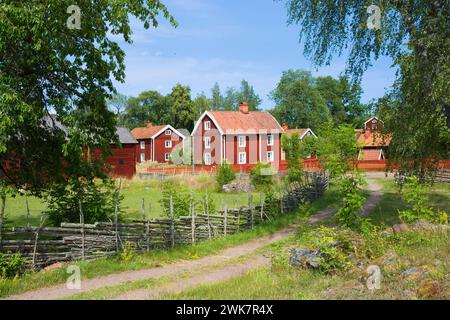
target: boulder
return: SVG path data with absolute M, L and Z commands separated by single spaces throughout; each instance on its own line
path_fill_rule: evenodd
M 418 220 L 411 224 L 412 229 L 417 230 L 433 230 L 437 229 L 437 225 L 425 220 Z
M 395 234 L 401 233 L 407 231 L 409 231 L 409 226 L 407 224 L 403 223 L 401 224 L 397 224 L 393 226 L 392 227 L 393 230 Z
M 246 193 L 252 191 L 253 191 L 253 189 L 249 179 L 238 179 L 229 184 L 227 184 L 222 187 L 222 191 L 225 193 L 229 193 L 240 192 Z
M 289 263 L 293 266 L 297 268 L 319 269 L 320 265 L 320 252 L 312 250 L 303 248 L 292 249 L 290 256 Z

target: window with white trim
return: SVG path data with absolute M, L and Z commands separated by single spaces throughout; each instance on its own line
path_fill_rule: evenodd
M 165 161 L 169 161 L 170 159 L 170 153 L 165 153 Z
M 274 142 L 274 138 L 272 134 L 269 134 L 267 137 L 267 145 L 269 146 L 273 146 Z
M 238 137 L 239 147 L 246 147 L 246 136 L 240 136 Z
M 142 150 L 146 149 L 145 148 L 145 141 L 141 141 L 140 144 L 141 151 Z
M 169 136 L 172 134 L 172 130 L 168 129 L 166 130 L 165 131 L 165 135 L 169 135 Z
M 211 147 L 211 137 L 205 137 L 204 140 L 204 145 L 205 149 L 210 149 Z
M 140 160 L 141 162 L 145 162 L 146 161 L 145 154 L 146 153 L 141 153 L 140 156 Z
M 204 129 L 206 130 L 210 130 L 211 128 L 211 122 L 209 121 L 205 121 L 204 124 Z
M 205 153 L 204 156 L 204 161 L 205 165 L 211 165 L 211 154 L 209 153 Z
M 165 143 L 165 147 L 167 148 L 171 148 L 172 146 L 172 141 L 170 140 L 166 140 Z
M 267 162 L 273 162 L 274 160 L 274 152 L 272 151 L 268 151 L 267 154 Z
M 239 152 L 238 159 L 238 164 L 246 164 L 246 152 Z

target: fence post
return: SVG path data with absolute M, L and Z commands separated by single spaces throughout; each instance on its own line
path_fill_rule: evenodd
M 82 240 L 82 259 L 84 262 L 85 258 L 85 238 L 84 221 L 84 215 L 83 213 L 81 199 L 79 199 L 80 220 L 81 228 Z
M 114 213 L 114 219 L 115 229 L 116 247 L 116 253 L 118 256 L 119 252 L 119 243 L 118 226 L 118 202 L 116 197 L 116 199 Z
M 192 244 L 195 245 L 195 206 L 191 199 L 190 207 L 191 205 L 191 230 Z
M 260 191 L 259 195 L 260 207 L 260 216 L 262 222 L 263 220 L 263 203 L 262 198 L 262 194 Z
M 30 211 L 29 206 L 28 197 L 29 196 L 25 195 L 26 207 L 27 212 L 26 223 L 27 223 L 27 227 L 30 227 Z
M 211 228 L 210 220 L 209 205 L 208 200 L 209 200 L 208 196 L 208 192 L 206 191 L 206 200 L 205 206 L 207 213 L 208 230 L 209 241 L 210 240 L 212 239 Z
M 39 233 L 44 224 L 45 221 L 43 212 L 41 212 L 40 222 L 40 226 L 38 228 L 35 233 L 35 240 L 33 249 L 32 264 L 34 268 L 35 266 L 37 250 L 37 247 L 39 235 Z
M 174 213 L 173 202 L 173 198 L 171 194 L 170 199 L 170 206 L 171 224 L 171 247 L 173 248 L 175 245 L 175 236 L 174 219 Z
M 145 207 L 145 200 L 143 196 L 141 205 L 142 215 L 142 220 L 144 221 L 146 220 Z
M 224 220 L 224 236 L 227 236 L 227 226 L 228 210 L 228 200 L 226 200 L 225 203 Z

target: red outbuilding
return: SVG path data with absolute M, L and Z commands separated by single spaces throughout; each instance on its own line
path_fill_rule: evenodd
M 159 125 L 155 126 L 149 122 L 146 127 L 139 127 L 132 130 L 131 132 L 133 136 L 139 143 L 136 160 L 140 163 L 147 161 L 152 161 L 160 163 L 166 163 L 171 162 L 172 154 L 174 150 L 184 150 L 184 141 L 189 132 L 183 129 L 176 129 L 169 125 Z
M 383 122 L 376 117 L 372 117 L 364 123 L 364 129 L 356 129 L 357 140 L 360 144 L 362 148 L 359 155 L 358 160 L 386 160 L 386 151 L 392 138 L 390 135 L 383 135 L 382 132 Z
M 192 133 L 193 157 L 195 164 L 202 164 L 207 165 L 220 164 L 226 161 L 231 164 L 247 168 L 253 166 L 258 162 L 273 163 L 274 169 L 278 169 L 281 158 L 281 140 L 282 128 L 275 118 L 269 112 L 253 111 L 248 111 L 248 104 L 245 102 L 240 105 L 239 111 L 207 111 L 203 113 L 197 122 Z

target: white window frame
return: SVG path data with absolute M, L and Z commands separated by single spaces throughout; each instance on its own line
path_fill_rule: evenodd
M 274 138 L 273 134 L 269 134 L 268 136 L 267 134 L 267 145 L 269 146 L 273 146 L 274 144 Z
M 141 150 L 145 150 L 145 141 L 141 141 L 140 144 L 140 148 Z
M 205 153 L 204 156 L 204 161 L 205 165 L 210 165 L 212 164 L 212 160 L 211 153 Z M 207 160 L 208 158 L 208 162 Z
M 141 153 L 140 156 L 140 160 L 141 162 L 145 162 L 146 160 L 145 153 Z
M 274 151 L 267 151 L 267 162 L 274 162 Z
M 238 136 L 238 146 L 241 147 L 246 147 L 246 136 Z
M 204 124 L 204 129 L 207 131 L 211 130 L 211 121 L 205 121 Z
M 211 137 L 205 137 L 204 140 L 204 145 L 205 149 L 211 149 Z
M 172 140 L 165 140 L 165 148 L 172 148 Z
M 166 129 L 165 131 L 165 135 L 170 136 L 172 134 L 172 130 L 170 129 Z
M 165 161 L 170 161 L 170 153 L 165 153 Z
M 238 164 L 246 164 L 247 162 L 247 157 L 246 152 L 239 152 L 238 157 Z M 241 155 L 243 155 L 243 161 L 241 161 Z

